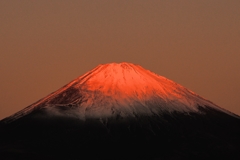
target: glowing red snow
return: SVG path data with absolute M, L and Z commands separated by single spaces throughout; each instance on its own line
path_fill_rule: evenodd
M 110 117 L 118 114 L 123 117 L 126 116 L 135 116 L 135 114 L 140 114 L 149 115 L 175 111 L 180 112 L 198 112 L 198 106 L 208 106 L 225 112 L 231 115 L 231 113 L 220 108 L 214 104 L 197 95 L 191 91 L 176 83 L 164 77 L 158 75 L 137 65 L 123 62 L 125 63 L 113 63 L 100 65 L 56 91 L 12 116 L 12 120 L 27 114 L 36 108 L 40 109 L 45 108 L 44 110 L 48 112 L 48 115 L 56 115 L 73 116 L 81 119 L 85 119 L 90 117 L 99 118 Z M 67 109 L 63 111 L 58 108 L 59 105 L 64 106 L 70 106 L 74 105 L 75 107 Z

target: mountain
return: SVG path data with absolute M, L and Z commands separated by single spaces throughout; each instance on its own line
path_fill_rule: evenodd
M 98 66 L 85 74 L 72 81 L 58 90 L 11 116 L 0 121 L 0 159 L 7 159 L 114 159 L 210 159 L 214 158 L 227 159 L 240 159 L 240 117 L 222 108 L 207 100 L 178 84 L 164 77 L 158 75 L 137 65 L 129 63 L 111 63 Z

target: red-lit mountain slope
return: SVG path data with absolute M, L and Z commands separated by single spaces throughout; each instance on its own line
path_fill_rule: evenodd
M 137 65 L 129 63 L 111 63 L 98 66 L 92 70 L 74 80 L 60 89 L 12 116 L 6 119 L 6 122 L 10 122 L 34 111 L 43 109 L 46 114 L 41 116 L 63 116 L 74 117 L 83 120 L 87 118 L 104 118 L 117 116 L 126 117 L 134 117 L 137 115 L 158 115 L 163 113 L 180 112 L 184 113 L 193 112 L 197 112 L 201 113 L 199 110 L 199 106 L 205 108 L 206 106 L 228 114 L 237 117 L 237 116 L 227 111 L 220 108 L 209 101 L 204 99 L 180 85 L 164 77 L 158 75 Z
M 61 88 L 42 99 L 15 114 L 0 121 L 0 159 L 70 159 L 162 159 L 240 159 L 240 117 L 217 106 L 211 102 L 199 96 L 180 85 L 164 77 L 155 74 L 141 67 L 141 66 L 128 63 L 109 63 L 111 64 L 100 65 Z

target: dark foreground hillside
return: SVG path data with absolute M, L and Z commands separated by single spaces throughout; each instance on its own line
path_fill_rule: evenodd
M 98 119 L 88 119 L 85 121 L 56 117 L 45 119 L 32 118 L 43 113 L 34 112 L 9 124 L 5 124 L 1 121 L 0 136 L 0 160 L 11 159 L 232 159 L 240 159 L 240 120 L 218 111 L 211 109 L 198 108 L 205 114 L 190 113 L 186 114 L 176 112 L 171 114 L 166 113 L 161 115 L 147 116 L 136 116 L 136 118 L 122 118 L 120 115 L 114 118 Z

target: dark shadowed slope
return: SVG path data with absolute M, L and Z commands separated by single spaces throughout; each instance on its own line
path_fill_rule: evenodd
M 199 96 L 180 85 L 163 77 L 146 70 L 140 66 L 128 63 L 112 64 L 100 65 L 49 95 L 15 114 L 2 120 L 1 122 L 0 139 L 0 158 L 13 159 L 17 157 L 33 159 L 78 159 L 82 158 L 109 159 L 208 159 L 212 158 L 233 159 L 240 158 L 240 137 L 240 117 L 217 106 L 211 102 Z

